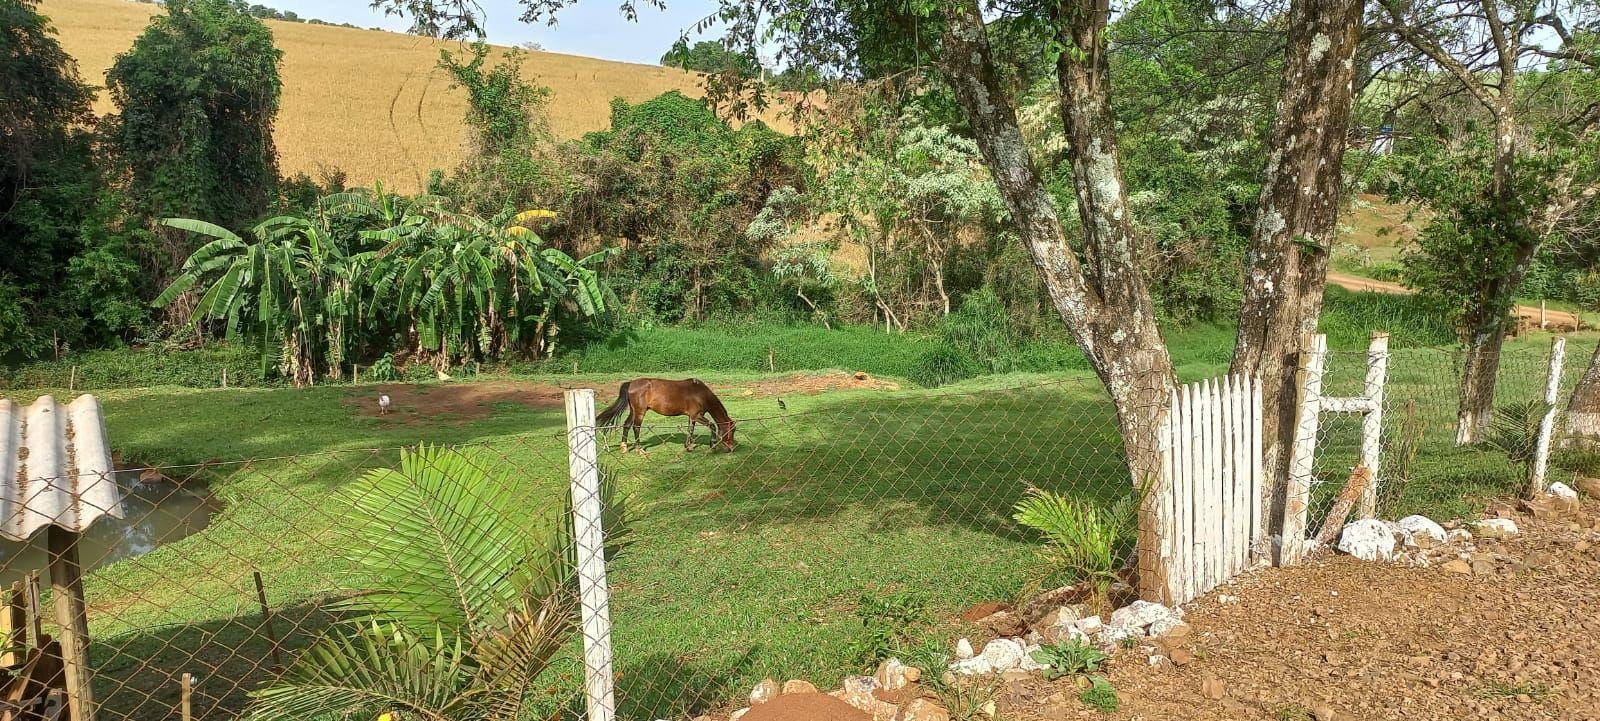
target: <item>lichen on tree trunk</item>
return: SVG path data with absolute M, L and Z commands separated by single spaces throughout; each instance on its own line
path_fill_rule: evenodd
M 1358 40 L 1363 3 L 1359 0 L 1307 0 L 1291 3 L 1281 98 L 1270 136 L 1259 209 L 1247 258 L 1232 373 L 1260 376 L 1263 400 L 1263 451 L 1268 477 L 1274 480 L 1263 488 L 1271 520 L 1279 518 L 1296 411 L 1293 392 L 1297 353 L 1305 335 L 1315 332 L 1322 305 L 1327 263 L 1339 211 L 1343 156 L 1352 103 L 1353 58 Z

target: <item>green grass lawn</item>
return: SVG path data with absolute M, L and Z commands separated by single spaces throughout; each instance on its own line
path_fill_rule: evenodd
M 645 427 L 648 455 L 606 453 L 601 462 L 630 497 L 636 542 L 609 566 L 621 710 L 625 718 L 684 718 L 742 695 L 760 677 L 802 677 L 825 686 L 860 668 L 861 600 L 909 592 L 925 598 L 930 637 L 946 644 L 955 614 L 977 600 L 1010 600 L 1043 578 L 1032 541 L 1010 520 L 1011 507 L 1030 485 L 1104 502 L 1126 490 L 1112 410 L 1093 375 L 1077 369 L 1038 375 L 993 376 L 935 389 L 843 389 L 791 395 L 767 375 L 741 369 L 673 368 L 671 375 L 697 375 L 720 389 L 739 425 L 739 451 L 715 454 L 681 451 L 682 425 L 668 421 Z M 177 702 L 179 674 L 200 675 L 197 712 L 236 713 L 273 664 L 251 573 L 258 569 L 289 657 L 336 620 L 326 604 L 361 581 L 346 555 L 356 553 L 339 518 L 339 490 L 366 470 L 394 465 L 400 448 L 422 443 L 459 445 L 484 463 L 504 464 L 535 516 L 555 510 L 565 489 L 564 417 L 560 407 L 526 405 L 503 393 L 448 407 L 407 407 L 384 419 L 369 415 L 376 386 L 306 388 L 151 388 L 102 391 L 110 437 L 127 462 L 175 466 L 166 475 L 208 485 L 226 506 L 204 531 L 93 572 L 87 579 L 97 685 L 110 717 L 170 718 Z M 1424 451 L 1384 493 L 1389 514 L 1463 515 L 1515 486 L 1511 468 L 1492 452 L 1451 447 L 1456 369 L 1447 354 L 1402 346 L 1390 362 L 1390 441 L 1409 406 L 1426 422 Z M 1327 393 L 1353 393 L 1363 372 L 1362 323 L 1397 311 L 1384 300 L 1335 300 L 1343 316 L 1327 324 L 1338 337 Z M 1233 333 L 1202 325 L 1170 336 L 1185 381 L 1224 370 Z M 1506 401 L 1534 396 L 1542 388 L 1547 338 L 1530 335 L 1509 345 L 1499 390 Z M 1317 466 L 1324 498 L 1355 462 L 1355 424 L 1329 420 Z M 541 376 L 542 381 L 596 386 L 605 405 L 624 374 Z M 581 675 L 574 650 L 552 673 L 552 687 L 575 690 Z M 1568 388 L 1582 370 L 1593 340 L 1579 340 L 1569 352 Z M 459 382 L 428 386 L 448 394 L 489 386 Z M 910 341 L 875 333 L 874 344 Z M 1396 473 L 1403 464 L 1390 453 L 1385 466 Z

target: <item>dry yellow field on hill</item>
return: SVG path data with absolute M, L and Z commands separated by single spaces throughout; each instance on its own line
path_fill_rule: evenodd
M 389 32 L 266 20 L 284 57 L 281 71 L 283 89 L 275 136 L 283 174 L 304 171 L 316 178 L 321 169 L 343 169 L 352 184 L 370 185 L 375 179 L 404 192 L 419 190 L 431 168 L 455 168 L 467 150 L 469 137 L 463 121 L 466 93 L 449 87 L 449 80 L 436 66 L 441 49 L 459 49 L 461 44 Z M 676 69 L 532 51 L 526 57 L 525 74 L 554 91 L 549 108 L 552 129 L 564 138 L 608 127 L 610 100 L 617 96 L 635 103 L 674 89 L 699 97 L 699 76 Z M 40 8 L 56 28 L 64 48 L 77 59 L 84 81 L 101 87 L 115 56 L 129 48 L 160 6 L 121 0 L 42 0 Z M 115 109 L 104 91 L 94 107 L 99 114 Z M 767 118 L 776 128 L 784 125 Z

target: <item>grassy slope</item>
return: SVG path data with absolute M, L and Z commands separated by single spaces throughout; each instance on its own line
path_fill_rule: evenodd
M 465 98 L 435 66 L 442 50 L 458 50 L 462 45 L 389 32 L 266 20 L 284 57 L 281 72 L 284 88 L 274 135 L 285 175 L 303 170 L 314 177 L 323 169 L 342 169 L 354 185 L 369 185 L 377 180 L 402 191 L 418 192 L 431 168 L 453 169 L 464 156 L 469 138 L 464 125 Z M 609 126 L 609 101 L 618 96 L 635 103 L 673 89 L 699 96 L 699 76 L 674 69 L 541 52 L 529 52 L 525 67 L 526 76 L 553 89 L 549 112 L 552 130 L 566 138 Z M 101 87 L 115 55 L 126 51 L 160 6 L 123 0 L 43 0 L 41 10 L 55 25 L 64 48 L 79 61 L 79 72 L 87 83 Z M 99 114 L 115 110 L 104 91 L 94 106 Z M 777 127 L 787 127 L 774 116 L 767 119 Z

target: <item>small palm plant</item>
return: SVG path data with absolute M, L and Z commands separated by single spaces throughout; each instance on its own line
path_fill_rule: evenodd
M 1091 584 L 1097 599 L 1103 602 L 1107 600 L 1111 583 L 1116 580 L 1125 551 L 1135 534 L 1139 494 L 1130 494 L 1107 507 L 1066 497 L 1033 487 L 1016 506 L 1014 520 L 1043 534 L 1046 545 L 1041 554 L 1052 568 L 1070 573 L 1077 579 Z
M 365 586 L 338 606 L 351 615 L 348 625 L 329 632 L 302 655 L 275 684 L 256 692 L 250 718 L 266 721 L 314 718 L 373 718 L 388 712 L 407 718 L 509 720 L 529 717 L 540 698 L 534 683 L 577 628 L 573 547 L 567 517 L 530 519 L 525 510 L 536 503 L 524 486 L 488 462 L 453 450 L 424 447 L 405 453 L 398 469 L 375 470 L 342 492 L 351 535 L 345 554 Z M 620 502 L 603 488 L 608 551 L 616 551 L 627 535 Z

